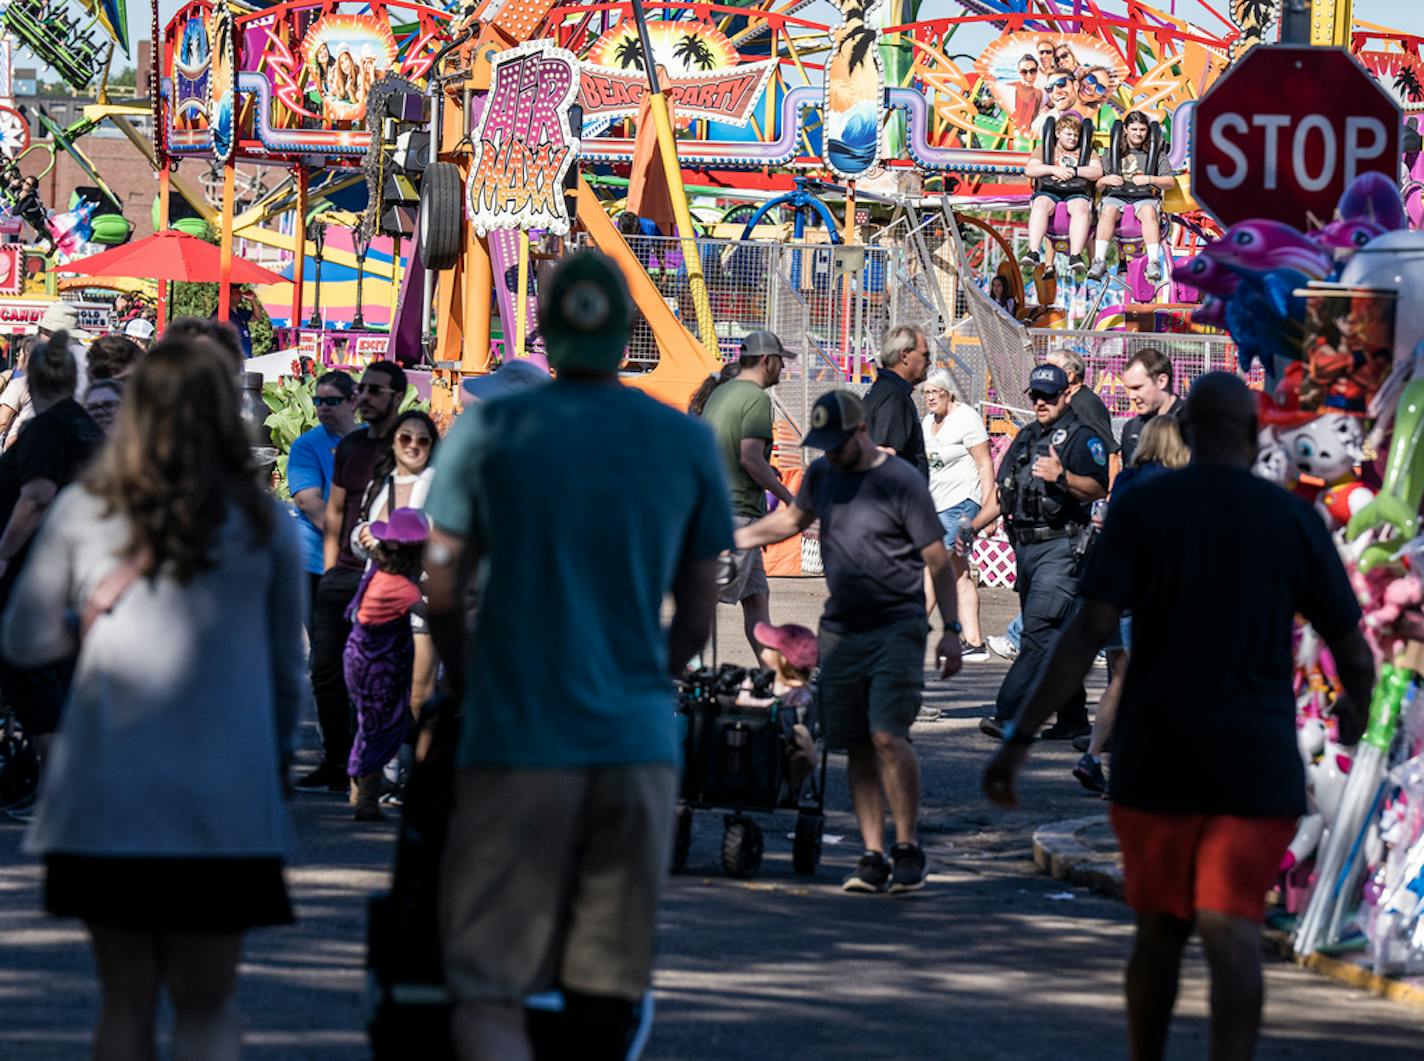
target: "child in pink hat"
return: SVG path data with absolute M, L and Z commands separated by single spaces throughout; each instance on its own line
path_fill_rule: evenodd
M 782 712 L 788 714 L 792 722 L 791 733 L 794 749 L 788 749 L 788 784 L 794 796 L 814 768 L 816 757 L 815 746 L 808 723 L 813 700 L 811 674 L 818 664 L 819 654 L 817 636 L 810 629 L 796 624 L 772 625 L 760 621 L 754 628 L 754 635 L 762 647 L 760 661 L 774 672 L 773 693 Z

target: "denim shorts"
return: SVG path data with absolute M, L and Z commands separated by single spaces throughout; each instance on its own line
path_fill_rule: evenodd
M 947 549 L 953 551 L 958 529 L 959 520 L 964 517 L 972 521 L 979 513 L 982 507 L 979 503 L 971 499 L 967 499 L 937 513 L 941 523 L 945 531 L 944 544 Z

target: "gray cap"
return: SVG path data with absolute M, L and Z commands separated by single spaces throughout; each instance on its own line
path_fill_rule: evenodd
M 765 330 L 757 330 L 749 333 L 741 339 L 741 348 L 740 353 L 744 356 L 765 356 L 772 355 L 786 359 L 795 358 L 797 354 L 787 351 L 777 336 L 772 332 Z
M 550 382 L 549 373 L 535 363 L 526 359 L 515 359 L 504 363 L 493 373 L 464 380 L 461 387 L 466 400 L 484 401 L 510 394 Z

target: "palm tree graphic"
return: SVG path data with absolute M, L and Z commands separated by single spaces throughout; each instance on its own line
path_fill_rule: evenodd
M 1393 82 L 1394 91 L 1404 97 L 1410 102 L 1419 102 L 1424 96 L 1424 90 L 1414 69 L 1405 65 L 1396 75 Z
M 639 70 L 645 70 L 645 63 L 640 40 L 633 36 L 627 36 L 619 44 L 615 50 L 614 57 L 621 68 L 635 67 Z
M 679 38 L 679 42 L 674 50 L 674 56 L 687 67 L 695 67 L 701 70 L 711 70 L 717 63 L 711 48 L 696 33 L 685 33 Z

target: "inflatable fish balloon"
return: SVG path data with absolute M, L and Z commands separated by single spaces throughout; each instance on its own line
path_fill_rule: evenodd
M 1355 177 L 1342 194 L 1336 209 L 1336 219 L 1341 220 L 1360 220 L 1372 222 L 1387 232 L 1405 229 L 1408 224 L 1399 187 L 1393 179 L 1380 172 L 1366 172 Z
M 1331 256 L 1293 227 L 1277 221 L 1259 219 L 1231 225 L 1221 239 L 1207 246 L 1202 253 L 1224 263 L 1249 271 L 1263 272 L 1283 268 L 1297 269 L 1311 279 L 1321 279 L 1331 272 Z
M 1204 327 L 1225 328 L 1225 320 L 1226 302 L 1221 298 L 1211 295 L 1206 295 L 1198 306 L 1192 313 L 1192 323 Z
M 1206 294 L 1223 298 L 1233 295 L 1240 283 L 1240 274 L 1222 261 L 1203 253 L 1195 256 L 1184 263 L 1175 274 L 1177 280 Z
M 1364 218 L 1344 218 L 1329 223 L 1313 235 L 1316 242 L 1322 247 L 1334 252 L 1337 257 L 1347 256 L 1373 240 L 1392 230 L 1375 221 Z

